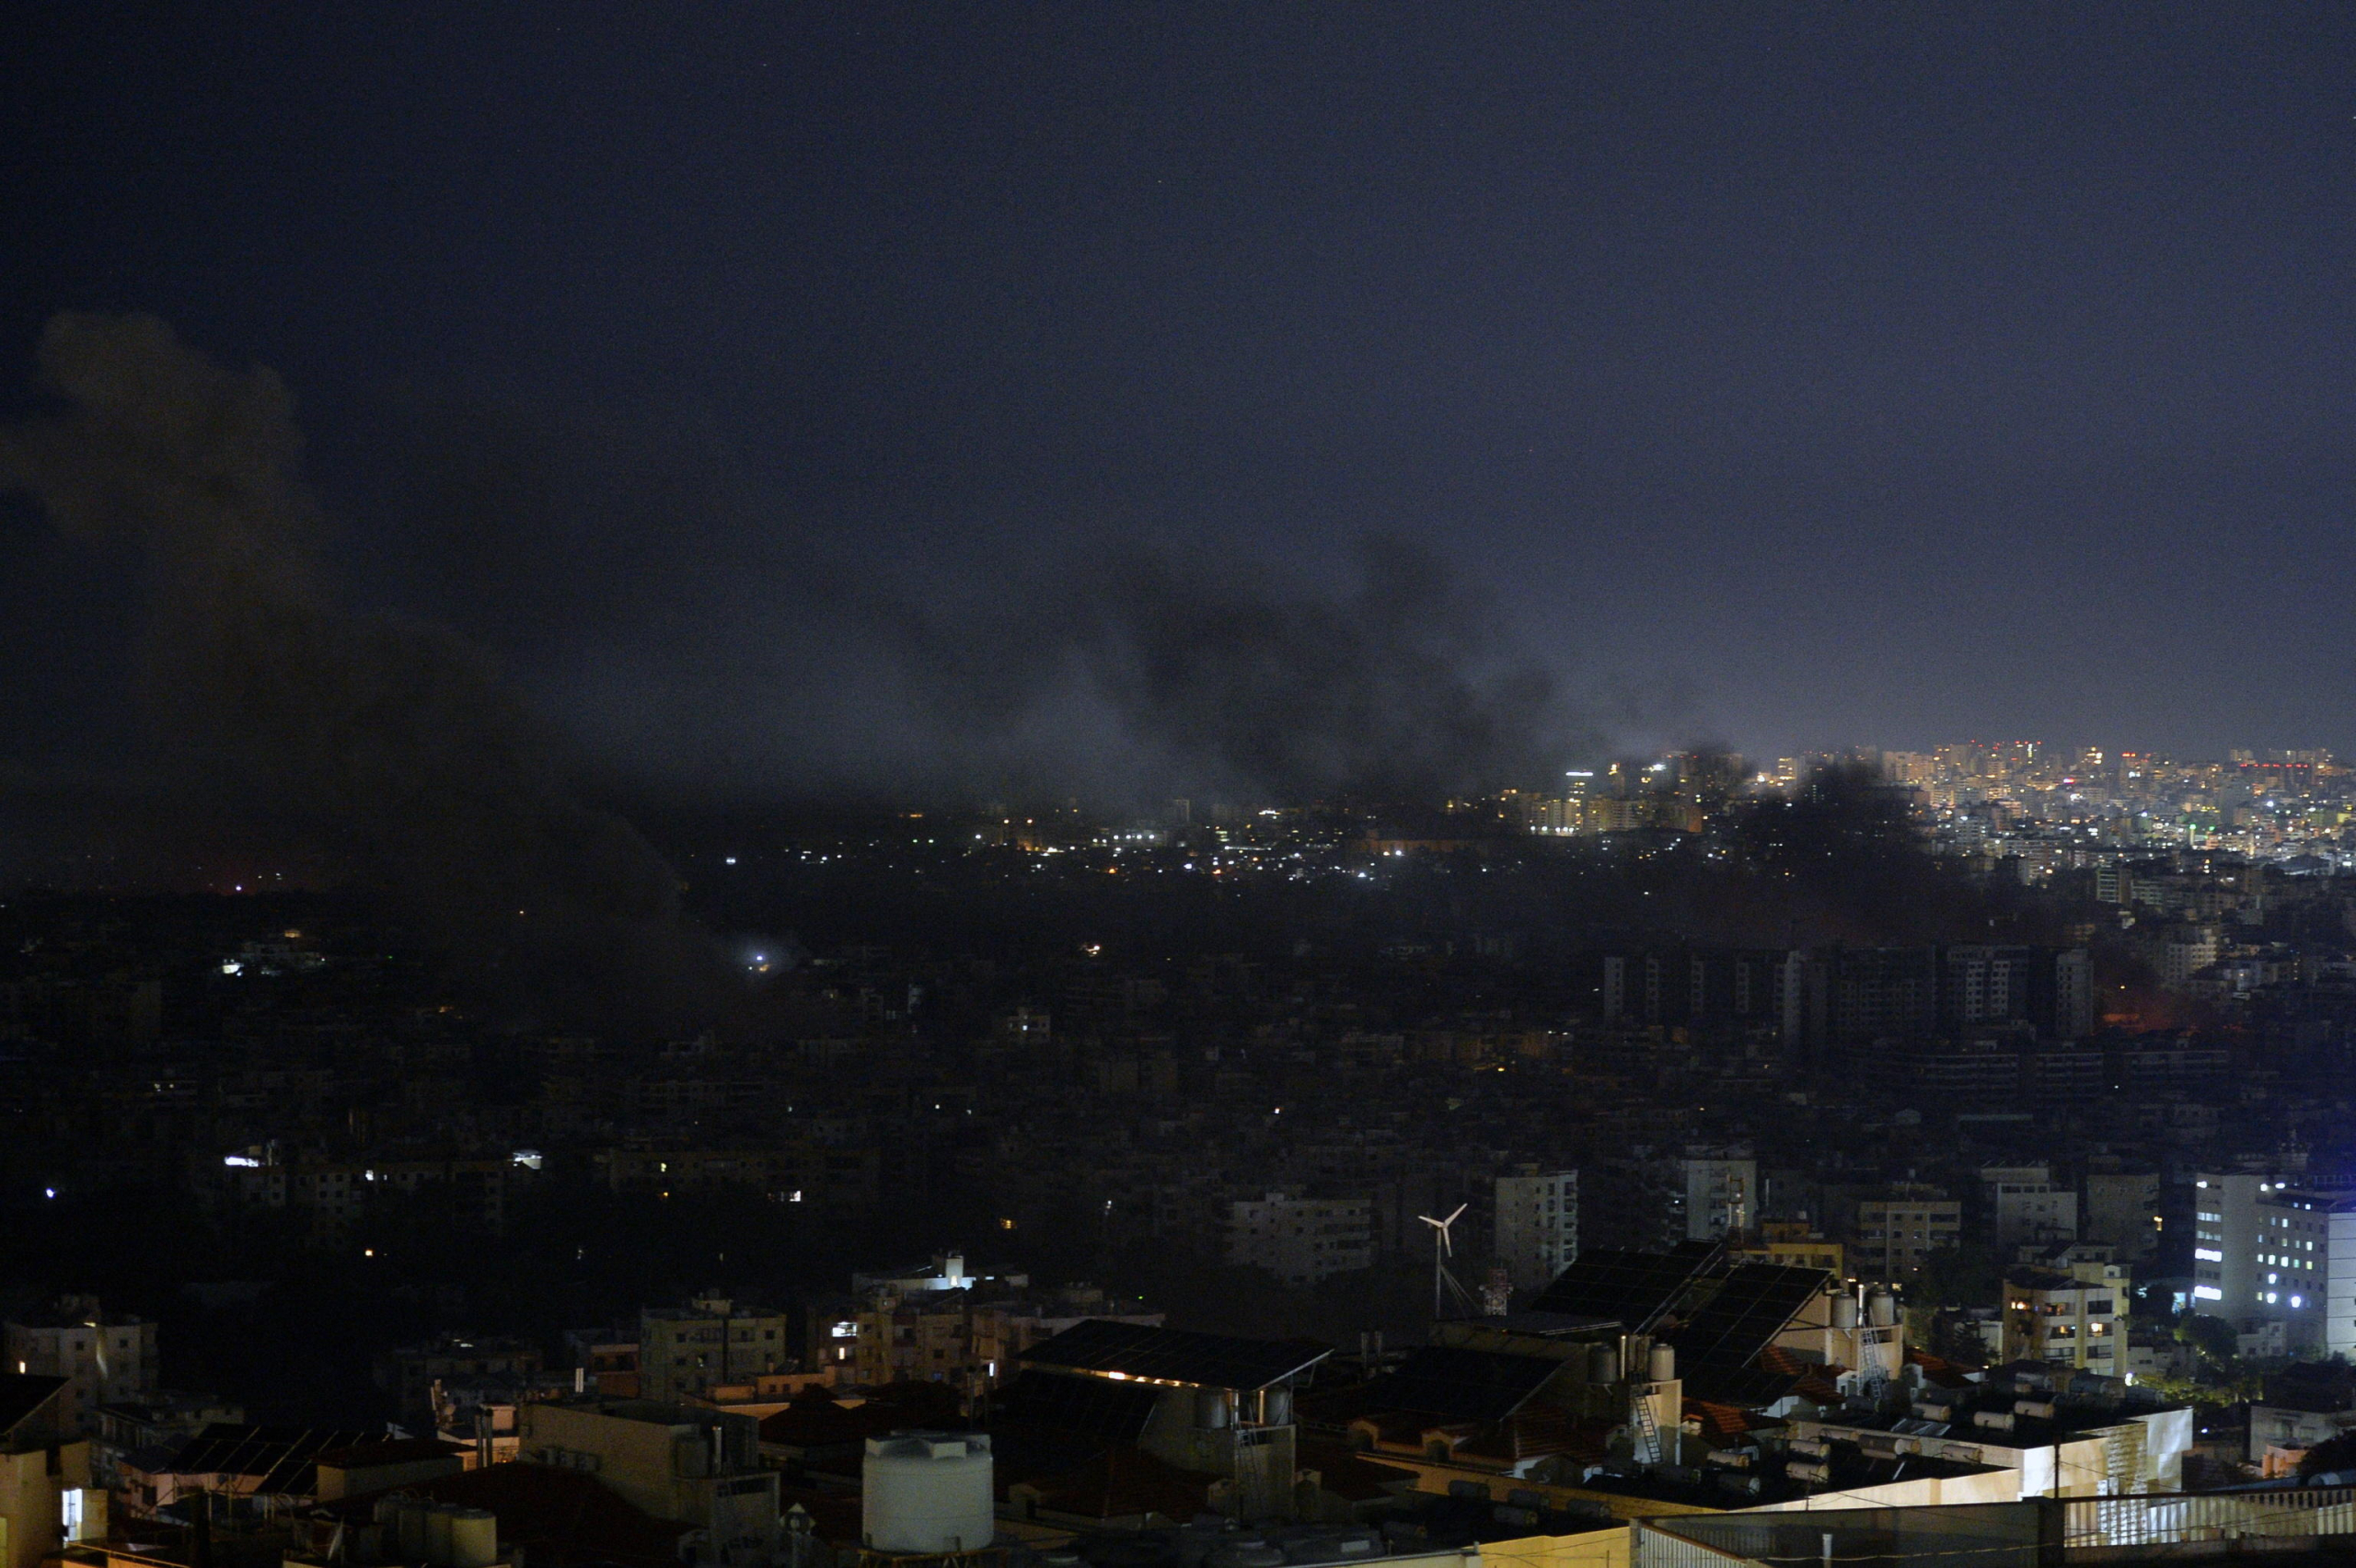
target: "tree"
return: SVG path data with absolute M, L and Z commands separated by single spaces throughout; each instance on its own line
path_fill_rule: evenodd
M 1940 1249 L 1929 1254 L 1906 1289 L 1910 1304 L 1935 1307 L 1986 1307 L 2000 1304 L 2003 1292 L 2003 1266 L 1992 1249 L 1976 1243 Z
M 2230 1321 L 2210 1315 L 2189 1311 L 2178 1315 L 2173 1334 L 2177 1342 L 2194 1346 L 2205 1361 L 2223 1371 L 2235 1360 L 2239 1346 L 2239 1335 Z

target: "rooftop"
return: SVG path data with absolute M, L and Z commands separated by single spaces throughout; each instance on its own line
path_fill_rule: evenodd
M 66 1387 L 66 1378 L 23 1374 L 0 1374 L 0 1441 L 7 1440 L 16 1428 L 27 1424 L 43 1406 Z
M 1260 1340 L 1202 1333 L 1089 1319 L 1023 1352 L 1021 1359 L 1030 1366 L 1058 1372 L 1156 1385 L 1254 1390 L 1291 1378 L 1332 1354 L 1331 1347 L 1312 1342 Z
M 1718 1258 L 1720 1248 L 1714 1242 L 1686 1241 L 1665 1253 L 1604 1249 L 1588 1249 L 1550 1284 L 1532 1305 L 1540 1311 L 1618 1321 L 1633 1332 L 1647 1332 Z
M 1406 1411 L 1461 1421 L 1496 1421 L 1522 1407 L 1551 1378 L 1565 1369 L 1563 1361 L 1436 1344 L 1415 1349 L 1398 1368 L 1374 1378 L 1359 1393 L 1358 1408 L 1368 1411 Z

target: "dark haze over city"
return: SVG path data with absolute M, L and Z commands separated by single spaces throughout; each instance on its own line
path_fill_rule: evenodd
M 2356 1334 L 2236 1273 L 2225 1181 L 2356 1206 L 2356 20 L 2328 6 L 1034 6 L 51 8 L 16 29 L 0 253 L 0 1419 L 52 1334 L 128 1314 L 161 1348 L 129 1369 L 55 1366 L 123 1401 L 202 1388 L 257 1422 L 438 1435 L 491 1454 L 496 1421 L 603 1401 L 752 1416 L 768 1404 L 797 1420 L 994 1430 L 1001 1482 L 1078 1489 L 1105 1434 L 1052 1429 L 1052 1325 L 1122 1320 L 1341 1349 L 1299 1393 L 1302 1492 L 1332 1516 L 1426 1352 L 1609 1333 L 1516 1480 L 1684 1488 L 1725 1420 L 1776 1461 L 1799 1401 L 1900 1420 L 1926 1381 L 2139 1378 L 2220 1436 L 2176 1479 L 2253 1481 L 2252 1389 Z M 853 1551 L 846 1481 L 759 1414 L 764 1473 Z M 666 1322 L 760 1321 L 759 1366 L 664 1368 Z M 1584 1267 L 1683 1260 L 1673 1303 L 1592 1311 Z M 2028 1336 L 2002 1302 L 2100 1286 L 2083 1341 Z M 962 1315 L 930 1367 L 895 1358 L 912 1300 Z M 101 1474 L 139 1530 L 210 1524 Z M 1654 1349 L 1694 1355 L 1676 1396 L 1630 1393 Z M 1789 1309 L 1738 1356 L 1700 1329 Z
M 1629 745 L 1717 741 L 1755 755 L 1983 734 L 2219 753 L 2232 744 L 2343 744 L 2348 371 L 2345 275 L 2356 144 L 2348 18 L 2328 7 L 1955 7 L 1901 12 L 1507 6 L 1234 9 L 907 7 L 398 13 L 366 7 L 34 17 L 8 98 L 12 227 L 0 329 L 19 404 L 31 401 L 37 335 L 57 310 L 152 312 L 224 366 L 268 365 L 292 387 L 341 600 L 443 623 L 491 649 L 530 704 L 604 766 L 739 796 L 828 790 L 960 796 L 1017 785 L 1161 794 L 1345 777 L 1370 759 L 1497 770 Z M 10 762 L 126 767 L 145 745 L 119 722 L 138 569 L 13 511 L 2 537 Z M 1269 644 L 1237 650 L 1223 610 Z

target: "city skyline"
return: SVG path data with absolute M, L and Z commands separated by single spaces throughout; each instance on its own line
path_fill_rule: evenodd
M 2180 755 L 2271 732 L 2356 754 L 2349 687 L 2350 310 L 2336 262 L 2356 233 L 2356 30 L 2331 12 L 2194 13 L 2096 5 L 2017 28 L 1997 8 L 1920 17 L 1698 12 L 1673 29 L 1600 7 L 1479 17 L 1378 6 L 1344 29 L 1278 13 L 1197 27 L 1140 10 L 1011 24 L 890 6 L 656 23 L 536 11 L 397 26 L 366 8 L 290 16 L 256 6 L 158 27 L 57 13 L 27 29 L 32 65 L 8 110 L 27 173 L 0 318 L 0 383 L 28 409 L 41 327 L 57 311 L 154 312 L 219 364 L 272 366 L 293 390 L 341 594 L 470 637 L 598 768 L 734 795 L 945 789 L 976 773 L 1022 771 L 1080 788 L 1126 769 L 1207 778 L 1269 757 L 1263 735 L 1206 737 L 1138 668 L 1212 644 L 1195 623 L 1123 597 L 1105 566 L 1141 556 L 1307 641 L 1262 640 L 1311 689 L 1415 650 L 1453 662 L 1419 726 L 1482 704 L 1499 673 L 1551 680 L 1565 721 L 1636 750 L 1715 742 L 1760 756 L 1970 732 L 2131 733 Z M 118 766 L 140 745 L 122 697 L 138 635 L 135 568 L 10 509 L 0 527 L 0 756 L 20 770 Z M 1467 607 L 1358 633 L 1357 542 L 1400 539 L 1445 569 Z M 1242 673 L 1178 662 L 1179 673 L 1234 705 L 1269 698 Z M 994 649 L 981 690 L 928 660 L 981 643 Z

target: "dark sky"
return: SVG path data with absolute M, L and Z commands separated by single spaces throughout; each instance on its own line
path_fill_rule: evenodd
M 1368 533 L 1419 543 L 1456 570 L 1488 617 L 1623 744 L 1713 737 L 1753 752 L 2004 735 L 2214 754 L 2232 744 L 2356 746 L 2351 553 L 2356 17 L 2342 6 L 54 6 L 17 17 L 0 129 L 6 175 L 0 362 L 21 406 L 41 322 L 56 309 L 153 311 L 223 362 L 274 365 L 295 388 L 348 597 L 451 622 L 494 648 L 534 698 L 610 760 L 747 789 L 923 769 L 941 731 L 851 625 L 999 613 L 1142 541 L 1207 580 L 1342 594 Z M 26 513 L 0 523 L 0 758 L 103 748 L 134 600 L 123 562 L 59 542 Z M 1002 721 L 1054 768 L 1067 715 L 1054 698 Z

